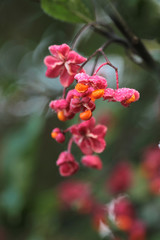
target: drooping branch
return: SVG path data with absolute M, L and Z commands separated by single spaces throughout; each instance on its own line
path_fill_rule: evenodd
M 153 69 L 159 69 L 159 65 L 152 57 L 142 42 L 131 30 L 126 23 L 117 10 L 109 0 L 108 2 L 107 0 L 108 4 L 106 4 L 106 1 L 103 1 L 104 0 L 100 1 L 101 7 L 105 10 L 107 14 L 112 20 L 118 29 L 123 35 L 124 36 L 126 41 L 127 41 L 129 48 L 141 58 L 146 66 L 147 67 L 152 70 Z M 113 37 L 113 38 L 117 37 L 112 34 L 114 33 L 108 34 L 108 30 L 106 36 L 107 37 Z M 98 29 L 99 33 L 100 33 L 103 35 L 105 35 L 105 31 Z M 103 26 L 102 26 L 103 28 L 105 27 Z M 125 45 L 126 47 L 127 45 L 127 44 Z
M 92 25 L 92 23 L 87 23 L 89 24 L 85 24 L 76 35 L 72 41 L 71 48 L 74 49 L 76 44 L 77 44 L 78 41 L 82 33 Z
M 110 11 L 108 13 L 111 18 L 117 27 L 121 32 L 127 39 L 129 41 L 135 51 L 140 55 L 147 65 L 147 66 L 152 67 L 155 65 L 155 62 L 151 55 L 149 53 L 144 45 L 140 39 L 134 34 L 131 31 L 124 20 L 122 18 L 115 8 L 114 8 L 112 4 L 112 7 Z
M 95 23 L 97 24 L 93 24 L 92 27 L 94 31 L 102 35 L 108 39 L 112 40 L 112 42 L 117 43 L 128 49 L 130 47 L 128 41 L 127 41 L 123 38 L 120 37 L 113 32 L 115 31 L 111 31 L 107 29 L 105 29 L 105 27 L 100 23 Z
M 106 31 L 104 28 L 104 23 L 102 26 L 101 24 L 99 25 L 97 24 L 96 26 L 95 24 L 91 27 L 93 28 L 96 33 L 97 31 L 97 33 L 102 35 L 108 39 L 109 42 L 110 40 L 110 44 L 112 43 L 116 43 L 123 47 L 125 49 L 128 56 L 134 63 L 141 66 L 142 67 L 144 67 L 144 64 L 142 60 L 142 62 L 142 63 L 138 61 L 136 61 L 135 57 L 134 59 L 134 55 L 135 53 L 143 60 L 136 51 L 134 50 L 132 46 L 127 40 L 123 38 L 118 36 L 118 35 L 113 32 L 115 31 Z

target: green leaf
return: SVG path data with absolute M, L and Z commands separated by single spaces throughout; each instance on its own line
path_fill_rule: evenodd
M 44 11 L 45 12 L 49 15 L 56 19 L 68 22 L 74 23 L 87 22 L 87 23 L 92 21 L 91 16 L 91 15 L 88 9 L 81 0 L 41 0 L 41 6 Z

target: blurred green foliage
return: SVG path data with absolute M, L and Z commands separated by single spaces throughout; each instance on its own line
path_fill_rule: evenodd
M 160 2 L 155 0 L 147 0 L 149 1 L 143 0 L 129 0 L 131 1 L 123 0 L 122 1 L 116 0 L 115 2 L 118 10 L 127 21 L 127 22 L 130 27 L 140 38 L 151 39 L 157 39 L 159 42 L 160 38 L 159 28 L 160 20 L 160 13 L 159 15 L 160 9 Z
M 1 194 L 1 207 L 7 214 L 9 218 L 13 219 L 20 215 L 28 199 L 32 186 L 35 162 L 37 156 L 36 156 L 38 152 L 40 139 L 39 140 L 40 132 L 43 128 L 43 119 L 36 117 L 31 117 L 23 127 L 19 128 L 17 131 L 10 134 L 2 141 L 2 151 L 3 167 L 2 178 L 4 182 L 4 188 Z

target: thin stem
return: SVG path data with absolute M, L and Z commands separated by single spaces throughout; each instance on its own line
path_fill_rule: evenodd
M 110 44 L 114 42 L 114 40 L 112 39 L 110 39 L 104 43 L 99 49 L 99 51 L 102 51 L 106 49 Z
M 71 127 L 66 128 L 68 129 L 63 130 L 63 133 L 69 132 L 71 128 Z
M 115 70 L 116 78 L 116 85 L 118 90 L 119 86 L 119 79 L 118 72 L 118 68 L 113 65 L 108 59 L 104 52 L 102 51 L 104 50 L 100 50 L 100 51 L 104 57 L 106 61 L 106 62 L 100 65 L 98 69 L 97 69 L 93 75 L 96 75 L 97 73 L 103 66 L 108 65 L 114 69 Z
M 94 53 L 87 58 L 87 60 L 83 63 L 79 69 L 79 71 L 93 58 L 99 51 L 99 49 L 97 49 Z
M 92 70 L 91 74 L 92 76 L 94 72 L 99 58 L 100 56 L 100 54 L 99 53 L 104 49 L 109 46 L 112 42 L 111 38 L 110 40 L 106 42 L 98 49 L 97 50 L 97 55 L 95 59 L 94 66 Z
M 73 138 L 71 137 L 68 143 L 68 151 L 70 154 L 72 145 L 73 141 Z
M 102 51 L 112 43 L 113 41 L 111 39 L 105 43 L 99 48 L 91 55 L 87 58 L 87 60 L 83 63 L 79 69 L 79 72 L 90 60 L 100 52 Z
M 90 24 L 85 24 L 75 36 L 73 40 L 71 45 L 71 49 L 74 49 L 76 45 L 78 40 L 79 40 L 79 38 L 84 31 L 88 29 L 88 27 L 89 27 L 94 23 L 88 23 Z
M 115 33 L 112 28 L 112 30 L 106 30 L 106 27 L 104 27 L 104 24 L 96 23 L 98 24 L 93 24 L 92 27 L 94 31 L 100 34 L 116 43 L 118 43 L 124 47 L 126 48 L 130 48 L 130 43 L 129 45 L 128 41 L 123 38 L 122 38 L 115 34 Z
M 92 76 L 95 70 L 98 60 L 100 56 L 99 51 L 97 55 L 98 56 L 96 56 L 92 70 L 91 75 Z
M 97 57 L 95 61 L 94 67 L 91 75 L 95 75 L 97 74 L 97 73 L 100 69 L 102 67 L 105 65 L 109 65 L 111 67 L 115 70 L 116 78 L 116 85 L 118 90 L 119 86 L 119 83 L 118 68 L 115 67 L 109 60 L 105 54 L 103 50 L 110 45 L 113 41 L 111 38 L 110 40 L 105 43 L 91 55 L 88 58 L 81 66 L 79 69 L 79 72 L 85 65 L 85 64 L 89 62 L 95 55 L 97 55 Z M 94 74 L 93 73 L 97 63 L 99 57 L 100 56 L 96 54 L 100 53 L 104 56 L 104 57 L 106 61 L 106 63 L 102 64 L 96 71 Z
M 118 72 L 118 68 L 113 65 L 109 60 L 103 50 L 101 50 L 101 52 L 108 64 L 110 66 L 115 70 L 116 77 L 116 81 L 117 89 L 119 88 L 119 79 Z
M 62 98 L 64 99 L 65 97 L 66 91 L 66 87 L 65 89 L 64 87 L 63 92 Z

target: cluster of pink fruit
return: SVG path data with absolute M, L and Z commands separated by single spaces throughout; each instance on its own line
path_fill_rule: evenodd
M 68 144 L 68 149 L 60 154 L 57 163 L 61 176 L 69 176 L 75 173 L 79 168 L 79 164 L 71 153 L 71 147 L 73 142 L 75 142 L 84 155 L 81 162 L 84 166 L 100 169 L 102 168 L 102 162 L 98 155 L 93 155 L 93 153 L 99 153 L 103 152 L 106 146 L 106 143 L 104 139 L 107 129 L 107 127 L 101 124 L 96 125 L 94 117 L 92 117 L 92 112 L 96 109 L 95 100 L 102 98 L 105 100 L 116 102 L 120 102 L 123 106 L 128 107 L 133 102 L 137 101 L 139 98 L 139 92 L 133 89 L 125 88 L 119 88 L 118 77 L 118 70 L 107 60 L 97 69 L 92 76 L 87 75 L 83 67 L 88 60 L 74 51 L 66 44 L 60 45 L 53 45 L 49 47 L 50 56 L 45 57 L 44 62 L 47 67 L 46 76 L 50 78 L 55 78 L 60 76 L 60 81 L 64 89 L 62 98 L 50 102 L 50 108 L 56 112 L 59 120 L 64 121 L 71 119 L 78 113 L 81 121 L 81 122 L 70 127 L 63 131 L 58 128 L 53 129 L 51 135 L 53 139 L 60 143 L 64 142 L 66 132 L 70 132 L 72 136 Z M 96 75 L 103 65 L 109 65 L 115 69 L 116 74 L 117 89 L 107 88 L 107 81 L 104 77 Z M 70 90 L 66 94 L 66 90 L 75 80 L 76 82 L 75 88 Z

